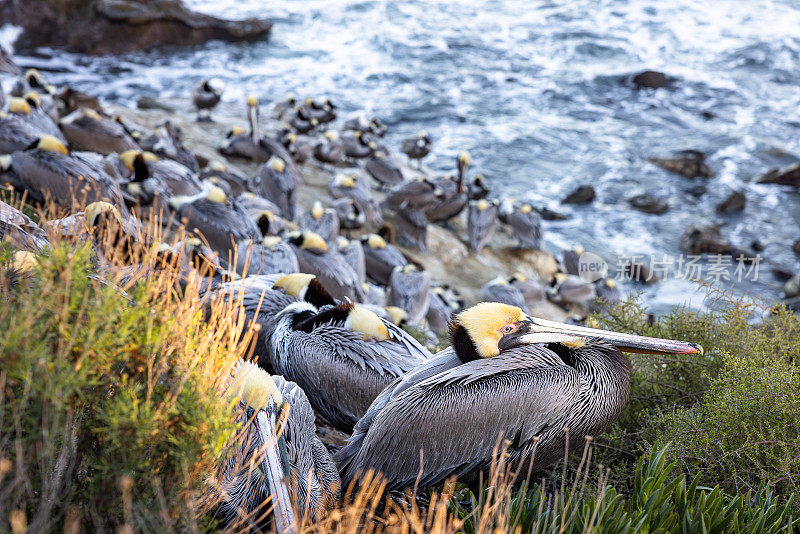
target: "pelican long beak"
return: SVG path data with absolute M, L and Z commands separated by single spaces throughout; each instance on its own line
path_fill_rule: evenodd
M 295 516 L 285 481 L 286 477 L 285 465 L 289 463 L 284 461 L 286 452 L 284 446 L 282 455 L 280 440 L 275 431 L 277 406 L 271 400 L 269 410 L 260 410 L 256 415 L 257 428 L 265 450 L 262 462 L 262 469 L 271 487 L 277 528 L 280 534 L 295 534 L 297 530 Z
M 699 344 L 673 340 L 634 335 L 554 322 L 533 317 L 528 317 L 519 328 L 516 336 L 516 343 L 560 343 L 569 347 L 578 348 L 593 340 L 605 342 L 625 352 L 653 354 L 703 354 L 704 350 Z

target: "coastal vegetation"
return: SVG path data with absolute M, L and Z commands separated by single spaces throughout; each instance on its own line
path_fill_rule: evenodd
M 54 246 L 21 271 L 12 269 L 16 250 L 3 245 L 0 322 L 0 516 L 14 532 L 109 530 L 120 531 L 215 530 L 202 489 L 234 436 L 229 402 L 221 394 L 231 364 L 250 346 L 251 329 L 231 305 L 215 304 L 208 317 L 200 307 L 196 283 L 179 283 L 177 270 L 152 251 L 142 251 L 137 272 L 116 275 L 101 271 L 91 246 L 51 234 Z M 800 484 L 800 381 L 794 364 L 800 350 L 800 318 L 786 310 L 736 298 L 709 287 L 710 312 L 679 309 L 654 321 L 634 298 L 595 318 L 605 327 L 654 336 L 697 340 L 707 349 L 704 357 L 633 356 L 632 396 L 624 413 L 608 432 L 587 443 L 584 452 L 533 478 L 507 470 L 502 444 L 498 442 L 497 461 L 482 491 L 451 483 L 430 490 L 427 503 L 395 495 L 384 501 L 380 479 L 365 480 L 361 488 L 349 488 L 352 497 L 320 522 L 302 526 L 307 531 L 500 532 L 791 532 L 800 522 L 796 493 Z

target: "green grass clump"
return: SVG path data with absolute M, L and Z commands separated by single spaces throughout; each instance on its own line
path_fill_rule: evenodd
M 189 289 L 185 298 L 176 296 L 174 274 L 153 272 L 138 283 L 129 283 L 122 289 L 97 275 L 92 250 L 88 245 L 60 243 L 38 258 L 39 265 L 29 275 L 12 274 L 0 267 L 0 328 L 0 522 L 8 519 L 14 528 L 26 525 L 30 533 L 81 527 L 87 531 L 105 531 L 118 526 L 139 530 L 164 530 L 194 528 L 200 513 L 194 507 L 205 475 L 211 472 L 232 432 L 230 403 L 220 396 L 221 381 L 238 354 L 241 325 L 219 324 L 212 330 L 202 319 L 200 305 Z M 6 265 L 11 251 L 3 250 L 0 258 Z

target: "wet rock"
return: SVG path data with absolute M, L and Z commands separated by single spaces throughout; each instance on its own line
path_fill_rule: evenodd
M 595 198 L 595 191 L 593 187 L 589 185 L 580 186 L 568 195 L 562 201 L 563 204 L 587 204 L 592 202 Z
M 783 290 L 786 298 L 791 298 L 795 297 L 800 296 L 800 274 L 797 274 L 785 283 Z
M 555 211 L 550 209 L 546 207 L 540 208 L 533 208 L 544 220 L 554 221 L 567 220 L 569 216 Z
M 161 102 L 154 98 L 145 96 L 138 99 L 137 104 L 137 108 L 144 110 L 158 110 L 172 113 L 176 110 L 171 106 Z
M 648 161 L 668 171 L 690 178 L 709 178 L 715 176 L 710 168 L 706 165 L 705 161 L 706 155 L 702 152 L 695 150 L 684 150 L 672 157 L 666 158 L 650 157 Z
M 641 262 L 632 261 L 624 267 L 623 272 L 628 279 L 641 283 L 650 284 L 656 283 L 658 279 L 649 267 Z
M 669 206 L 667 202 L 652 195 L 644 193 L 644 194 L 637 195 L 628 199 L 629 204 L 634 208 L 645 213 L 654 214 L 663 214 L 668 210 Z
M 746 199 L 745 195 L 740 192 L 736 191 L 732 193 L 716 207 L 716 212 L 719 214 L 728 214 L 742 211 L 745 207 Z
M 82 53 L 97 54 L 114 54 L 168 45 L 188 46 L 198 44 L 209 40 L 248 41 L 259 39 L 268 35 L 272 24 L 268 21 L 253 19 L 230 21 L 190 11 L 181 0 L 94 0 L 83 2 L 72 0 L 26 0 L 18 2 L 0 2 L 0 19 L 21 26 L 24 30 L 17 42 L 17 47 L 55 46 Z
M 795 187 L 800 187 L 800 163 L 798 163 L 781 169 L 773 169 L 768 172 L 757 179 L 757 183 L 763 183 L 783 185 L 789 185 Z
M 786 307 L 796 313 L 800 313 L 800 297 L 796 297 L 791 299 L 786 299 L 783 303 Z
M 751 247 L 753 251 L 758 252 L 762 252 L 766 249 L 765 245 L 759 240 L 755 240 L 751 243 Z
M 793 250 L 796 254 L 800 255 L 800 238 L 799 238 L 794 242 L 793 246 Z
M 704 195 L 707 191 L 707 187 L 703 184 L 696 184 L 686 189 L 686 192 L 693 197 L 698 198 Z
M 668 78 L 664 73 L 657 71 L 647 70 L 633 76 L 632 81 L 637 89 L 648 88 L 657 89 L 666 86 L 668 83 Z
M 723 253 L 727 254 L 736 262 L 740 261 L 746 264 L 750 264 L 754 263 L 757 256 L 758 256 L 758 252 L 754 250 L 749 250 L 744 248 L 740 248 L 735 246 L 731 246 L 728 250 Z
M 705 253 L 716 254 L 723 254 L 729 251 L 731 247 L 730 242 L 721 235 L 720 230 L 716 226 L 705 224 L 693 224 L 686 229 L 680 240 L 680 247 L 682 251 L 688 254 L 701 254 Z
M 782 282 L 786 282 L 792 279 L 794 275 L 794 272 L 784 267 L 780 266 L 773 266 L 771 269 L 773 276 L 778 280 Z

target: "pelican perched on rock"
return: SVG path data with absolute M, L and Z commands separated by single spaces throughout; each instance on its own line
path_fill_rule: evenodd
M 254 242 L 246 247 L 242 246 L 238 250 L 236 268 L 236 272 L 243 276 L 245 272 L 249 275 L 265 275 L 281 273 L 292 273 L 299 272 L 299 264 L 293 248 L 279 236 L 266 235 L 261 243 Z
M 272 520 L 266 513 L 274 504 L 274 515 L 278 532 L 296 531 L 295 522 L 299 518 L 317 519 L 337 504 L 341 494 L 341 480 L 328 452 L 316 435 L 315 418 L 307 397 L 299 386 L 278 376 L 273 377 L 253 364 L 240 361 L 234 370 L 226 394 L 238 400 L 235 409 L 240 430 L 233 444 L 234 451 L 217 474 L 206 478 L 206 495 L 215 515 L 226 527 L 237 530 L 266 529 Z M 288 408 L 288 416 L 282 429 L 276 427 L 280 418 L 280 412 Z
M 340 228 L 347 230 L 357 229 L 362 228 L 366 221 L 366 217 L 351 198 L 340 198 L 333 201 L 333 208 L 337 213 L 339 220 Z
M 212 186 L 207 192 L 189 198 L 173 197 L 169 202 L 184 221 L 188 231 L 202 237 L 207 243 L 227 261 L 234 251 L 234 247 L 243 242 L 260 242 L 262 238 L 260 230 L 250 218 L 245 210 L 233 199 L 228 199 L 223 190 Z
M 313 155 L 319 162 L 335 164 L 341 162 L 345 155 L 345 145 L 339 138 L 334 130 L 328 130 L 323 135 L 323 139 L 315 145 Z
M 358 304 L 345 302 L 336 306 L 320 310 L 308 303 L 294 303 L 278 314 L 270 345 L 272 365 L 277 372 L 299 384 L 308 395 L 314 409 L 328 421 L 342 430 L 349 431 L 383 389 L 397 378 L 428 359 L 430 355 L 416 340 L 399 328 Z
M 215 177 L 225 183 L 230 189 L 232 195 L 237 196 L 248 190 L 249 184 L 248 178 L 242 173 L 234 167 L 226 165 L 219 161 L 211 161 L 201 172 L 199 177 L 203 179 Z
M 215 80 L 203 80 L 192 90 L 192 96 L 193 102 L 198 111 L 197 121 L 203 121 L 212 122 L 211 114 L 211 110 L 218 105 L 221 100 L 222 92 L 221 88 Z
M 428 310 L 430 296 L 429 293 L 431 282 L 429 273 L 413 264 L 408 264 L 404 266 L 396 266 L 392 271 L 389 282 L 389 303 L 406 311 L 408 315 L 406 321 L 410 324 L 419 324 L 426 314 Z
M 298 223 L 301 229 L 309 231 L 317 234 L 327 242 L 331 242 L 339 233 L 339 218 L 337 212 L 330 208 L 325 209 L 320 201 L 315 201 L 311 209 L 300 216 Z
M 385 475 L 389 491 L 413 487 L 418 479 L 420 490 L 454 476 L 465 482 L 476 483 L 481 472 L 489 469 L 499 438 L 507 440 L 510 468 L 515 472 L 538 472 L 564 456 L 568 428 L 570 449 L 584 447 L 584 436 L 598 436 L 619 416 L 629 397 L 630 364 L 621 351 L 655 353 L 702 354 L 703 348 L 695 344 L 612 332 L 556 323 L 528 316 L 517 307 L 496 303 L 481 303 L 459 314 L 451 323 L 451 346 L 410 372 L 383 391 L 356 426 L 349 443 L 334 456 L 345 486 L 371 468 Z
M 526 202 L 518 206 L 512 198 L 507 198 L 502 202 L 499 212 L 499 217 L 502 222 L 510 226 L 515 236 L 519 241 L 521 247 L 537 250 L 542 250 L 543 235 L 541 218 L 531 205 Z
M 377 145 L 374 143 L 367 142 L 360 131 L 354 131 L 350 132 L 347 132 L 343 137 L 345 156 L 352 159 L 361 159 L 366 158 L 372 155 Z
M 294 220 L 296 209 L 296 189 L 299 182 L 299 175 L 293 172 L 287 165 L 286 160 L 279 157 L 273 157 L 261 166 L 253 180 L 253 184 L 264 197 L 279 206 L 282 216 L 290 220 Z
M 361 300 L 362 294 L 361 284 L 358 275 L 343 257 L 336 250 L 330 250 L 326 242 L 318 235 L 311 232 L 293 232 L 287 235 L 287 240 L 294 248 L 300 270 L 317 276 L 322 284 L 335 298 L 342 299 Z
M 466 205 L 468 200 L 465 184 L 466 172 L 470 162 L 470 155 L 465 151 L 458 153 L 457 160 L 458 177 L 447 176 L 436 178 L 433 182 L 437 189 L 443 190 L 443 195 L 432 205 L 426 211 L 427 218 L 432 222 L 439 222 L 447 224 L 450 220 L 460 214 Z
M 384 238 L 377 234 L 369 234 L 361 236 L 361 240 L 365 255 L 367 275 L 378 284 L 385 285 L 389 285 L 389 280 L 394 268 L 398 266 L 402 267 L 408 264 L 407 260 L 400 250 L 393 245 L 387 242 Z
M 14 152 L 12 155 L 0 156 L 0 172 L 10 172 L 9 180 L 16 188 L 28 191 L 30 199 L 41 203 L 48 197 L 60 204 L 70 206 L 74 203 L 85 204 L 100 200 L 104 200 L 116 205 L 122 206 L 122 192 L 116 182 L 107 174 L 88 160 L 78 155 L 71 155 L 61 141 L 49 135 L 43 135 L 27 150 Z
M 329 192 L 332 198 L 336 199 L 343 198 L 350 198 L 358 206 L 359 210 L 365 214 L 367 221 L 378 225 L 382 223 L 382 215 L 380 207 L 367 186 L 356 173 L 345 174 L 339 173 L 333 178 L 329 184 Z
M 41 99 L 37 93 L 30 92 L 26 94 L 24 98 L 20 97 L 14 97 L 8 100 L 8 113 L 15 115 L 21 120 L 27 123 L 43 135 L 49 135 L 54 137 L 64 144 L 66 144 L 66 140 L 54 120 L 41 107 Z
M 579 244 L 572 248 L 563 250 L 563 262 L 565 273 L 572 275 L 579 275 L 579 262 L 581 255 L 583 255 L 585 251 L 583 247 Z
M 219 284 L 204 294 L 203 298 L 210 302 L 216 299 L 241 303 L 243 312 L 248 324 L 252 323 L 260 325 L 254 339 L 254 354 L 260 366 L 268 370 L 272 369 L 269 357 L 269 345 L 276 315 L 287 306 L 299 301 L 305 301 L 317 307 L 335 305 L 336 302 L 314 276 L 306 273 L 293 273 L 287 274 L 280 273 L 267 275 L 251 275 L 239 280 L 234 280 Z
M 496 226 L 498 210 L 498 203 L 493 200 L 482 199 L 469 201 L 467 232 L 470 251 L 477 252 L 481 250 L 492 236 Z
M 448 297 L 447 292 L 447 288 L 441 285 L 435 285 L 430 288 L 430 296 L 428 310 L 426 314 L 426 320 L 430 329 L 434 331 L 437 335 L 445 334 L 448 330 L 450 321 L 453 314 L 461 310 L 461 307 L 458 302 Z
M 357 275 L 362 287 L 366 281 L 366 267 L 365 254 L 361 242 L 357 240 L 351 240 L 340 236 L 336 238 L 336 247 L 338 252 L 343 258 L 353 269 Z
M 515 272 L 509 277 L 508 281 L 511 286 L 517 288 L 521 293 L 528 307 L 531 308 L 546 299 L 545 291 L 541 284 L 533 280 L 531 280 L 523 274 L 519 272 Z
M 89 151 L 103 154 L 120 153 L 130 150 L 138 150 L 139 146 L 120 123 L 108 117 L 104 117 L 91 108 L 80 108 L 60 120 L 59 125 L 72 150 Z
M 401 149 L 402 152 L 407 155 L 410 160 L 416 160 L 421 168 L 421 160 L 430 153 L 432 142 L 429 135 L 425 132 L 420 132 L 414 137 L 406 139 L 402 142 Z
M 23 150 L 34 144 L 42 133 L 31 124 L 15 114 L 10 114 L 0 111 L 0 154 L 9 154 L 16 151 Z
M 400 166 L 384 151 L 376 151 L 366 162 L 364 168 L 369 175 L 384 188 L 396 186 L 404 182 L 404 177 Z
M 548 290 L 548 297 L 553 302 L 564 306 L 575 305 L 584 307 L 589 306 L 597 297 L 596 287 L 591 283 L 584 280 L 577 276 L 559 272 L 554 275 L 552 286 Z
M 515 306 L 521 309 L 528 314 L 528 310 L 525 298 L 519 288 L 511 284 L 504 277 L 499 276 L 485 284 L 481 289 L 480 294 L 482 301 L 498 302 Z

